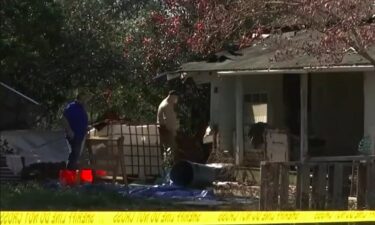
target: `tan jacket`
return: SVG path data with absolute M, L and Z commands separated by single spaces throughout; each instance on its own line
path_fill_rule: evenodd
M 168 97 L 163 100 L 159 106 L 157 114 L 157 123 L 162 126 L 164 125 L 167 130 L 172 133 L 173 136 L 176 136 L 176 134 L 179 128 L 179 121 L 177 117 L 177 113 L 176 113 L 174 108 L 174 104 L 169 101 Z

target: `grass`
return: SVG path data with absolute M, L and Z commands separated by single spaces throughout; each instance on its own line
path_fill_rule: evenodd
M 30 183 L 10 184 L 0 184 L 0 210 L 76 210 L 161 210 L 221 210 L 225 209 L 236 210 L 255 210 L 257 205 L 244 205 L 228 204 L 224 206 L 187 205 L 177 201 L 173 200 L 138 198 L 123 196 L 115 191 L 107 189 L 83 189 L 64 187 L 48 187 L 36 182 L 28 182 Z M 260 170 L 252 170 L 258 184 L 260 180 Z M 295 174 L 290 174 L 290 182 L 295 184 Z
M 113 190 L 101 188 L 86 188 L 52 187 L 46 187 L 34 181 L 29 183 L 13 184 L 0 184 L 0 210 L 15 210 L 48 211 L 57 210 L 70 211 L 85 210 L 92 211 L 96 210 L 101 211 L 123 211 L 127 210 L 140 211 L 171 211 L 202 210 L 248 210 L 247 206 L 230 203 L 223 205 L 193 205 L 184 203 L 180 201 L 169 199 L 159 199 L 137 198 L 124 196 Z
M 62 188 L 58 189 L 46 188 L 37 183 L 28 183 L 24 184 L 4 184 L 0 185 L 0 210 L 171 210 L 176 209 L 176 205 L 169 201 L 130 198 L 121 195 L 114 191 L 104 190 L 79 190 L 71 188 Z M 178 209 L 184 209 L 180 204 Z

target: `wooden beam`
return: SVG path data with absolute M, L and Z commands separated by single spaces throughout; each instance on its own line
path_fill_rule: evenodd
M 374 210 L 375 208 L 375 178 L 374 180 L 375 172 L 375 163 L 371 162 L 367 162 L 366 165 L 367 169 L 366 180 L 367 178 L 366 189 L 367 193 L 366 194 L 366 203 L 367 209 Z
M 343 177 L 344 173 L 343 165 L 339 163 L 335 163 L 334 165 L 333 172 L 333 182 L 332 205 L 333 209 L 337 210 L 338 209 L 348 209 L 348 205 L 345 205 L 345 202 L 347 203 L 347 199 L 346 202 L 344 199 L 345 197 L 343 191 L 344 175 Z
M 300 209 L 305 210 L 309 208 L 309 204 L 310 174 L 310 165 L 306 164 L 300 164 L 298 167 L 297 175 L 297 179 L 296 192 L 297 193 L 296 200 L 296 205 L 297 209 Z
M 93 137 L 89 137 L 85 140 L 90 141 L 95 141 L 99 142 L 108 141 L 117 141 L 122 137 L 100 137 L 97 136 Z
M 304 162 L 308 155 L 308 74 L 301 74 L 300 79 L 300 109 L 300 161 Z
M 270 192 L 267 193 L 270 198 L 268 199 L 271 200 L 267 203 L 270 204 L 266 207 L 270 210 L 275 210 L 279 209 L 279 204 L 278 198 L 279 200 L 280 176 L 280 168 L 278 163 L 272 163 L 271 166 L 270 181 L 268 184 L 270 187 Z
M 366 196 L 367 178 L 366 180 L 367 169 L 366 164 L 362 163 L 359 163 L 358 169 L 357 180 L 357 209 L 359 209 L 361 210 L 366 208 Z
M 361 161 L 368 161 L 375 160 L 375 155 L 355 155 L 351 156 L 331 156 L 313 157 L 309 158 L 309 162 L 342 162 Z
M 326 178 L 327 174 L 327 165 L 322 163 L 322 164 L 315 166 L 313 171 L 312 190 L 312 208 L 316 210 L 322 210 L 325 208 L 326 198 L 326 190 L 327 182 Z
M 280 190 L 279 192 L 280 196 L 279 209 L 284 210 L 288 209 L 290 207 L 289 204 L 289 166 L 284 164 L 280 164 Z
M 236 145 L 235 147 L 236 153 L 235 155 L 236 165 L 241 165 L 243 162 L 244 154 L 244 150 L 243 143 L 244 145 L 243 135 L 244 137 L 243 130 L 243 86 L 242 77 L 237 75 L 236 80 Z
M 268 163 L 264 162 L 261 163 L 260 172 L 260 194 L 259 209 L 262 210 L 266 210 L 267 205 L 268 201 L 267 202 L 268 197 L 267 194 L 269 186 L 268 187 L 269 177 L 270 166 Z

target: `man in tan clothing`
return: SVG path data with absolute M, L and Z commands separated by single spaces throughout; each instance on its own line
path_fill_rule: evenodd
M 178 101 L 178 94 L 175 90 L 171 90 L 168 95 L 160 104 L 158 108 L 157 117 L 157 122 L 159 129 L 161 144 L 166 148 L 170 148 L 172 155 L 173 160 L 176 161 L 177 159 L 177 150 L 178 152 L 176 140 L 177 133 L 179 129 L 179 121 L 177 117 L 177 113 L 175 109 Z

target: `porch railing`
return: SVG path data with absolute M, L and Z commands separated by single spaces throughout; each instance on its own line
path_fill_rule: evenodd
M 306 162 L 261 162 L 261 182 L 260 205 L 260 210 L 289 210 L 293 209 L 308 210 L 336 209 L 334 210 L 353 208 L 349 206 L 349 198 L 352 193 L 353 204 L 355 209 L 375 209 L 375 156 L 356 156 L 352 157 L 326 157 L 311 159 Z M 294 183 L 291 177 L 292 172 L 297 175 Z

